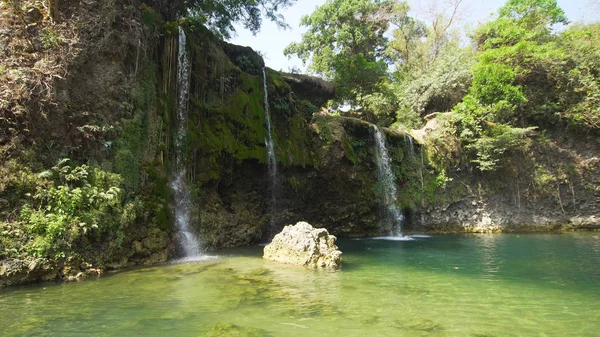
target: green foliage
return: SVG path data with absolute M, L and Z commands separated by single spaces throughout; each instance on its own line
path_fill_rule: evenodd
M 600 87 L 597 74 L 600 64 L 600 55 L 597 50 L 599 26 L 595 24 L 586 26 L 575 26 L 559 35 L 553 35 L 552 30 L 553 25 L 567 22 L 566 17 L 554 0 L 512 0 L 499 10 L 499 15 L 497 19 L 479 28 L 477 37 L 481 50 L 477 56 L 477 61 L 472 69 L 474 76 L 472 85 L 467 96 L 454 110 L 458 112 L 501 123 L 532 123 L 550 125 L 555 124 L 562 120 L 575 127 L 594 128 L 599 127 L 600 113 L 597 106 L 600 101 Z
M 346 158 L 352 162 L 353 164 L 357 164 L 358 160 L 357 155 L 349 139 L 344 134 L 344 136 L 341 141 L 342 141 L 342 144 Z
M 62 38 L 56 33 L 50 29 L 45 29 L 41 34 L 41 38 L 42 46 L 46 49 L 53 49 L 58 47 L 62 41 Z
M 387 66 L 382 60 L 386 42 L 385 33 L 388 28 L 388 21 L 385 17 L 393 8 L 394 1 L 351 0 L 334 0 L 330 1 L 319 7 L 309 16 L 304 16 L 301 20 L 301 25 L 308 27 L 308 31 L 304 34 L 300 43 L 292 43 L 283 51 L 287 55 L 297 55 L 305 62 L 310 61 L 310 69 L 316 73 L 323 75 L 334 82 L 339 92 L 339 97 L 343 100 L 348 100 L 352 103 L 357 103 L 361 101 L 361 96 L 369 93 L 386 74 Z
M 547 168 L 541 165 L 537 165 L 533 174 L 533 181 L 535 185 L 536 191 L 539 193 L 550 193 L 555 188 L 556 184 L 556 176 L 550 172 Z
M 481 171 L 493 171 L 510 163 L 510 153 L 519 155 L 523 155 L 527 149 L 528 143 L 525 135 L 537 128 L 533 127 L 525 128 L 517 128 L 502 124 L 494 125 L 487 129 L 471 143 L 466 146 L 466 150 L 472 150 L 475 154 L 475 159 L 472 160 Z
M 6 221 L 17 216 L 19 211 L 23 204 L 23 201 L 29 193 L 33 193 L 45 184 L 33 173 L 29 167 L 21 164 L 15 160 L 9 160 L 0 166 L 0 221 Z
M 495 20 L 479 28 L 476 33 L 476 39 L 480 47 L 487 48 L 496 48 L 503 45 L 513 45 L 523 41 L 534 41 L 538 43 L 543 43 L 551 38 L 553 26 L 557 24 L 566 24 L 568 21 L 563 10 L 557 4 L 556 0 L 508 0 L 506 4 L 498 10 L 498 18 Z
M 384 125 L 388 125 L 392 123 L 395 117 L 396 110 L 398 109 L 398 100 L 397 93 L 393 84 L 389 81 L 381 81 L 371 93 L 362 96 L 362 105 L 365 110 L 373 112 L 379 119 L 378 123 Z
M 156 79 L 156 71 L 155 66 L 150 65 L 144 70 L 143 79 L 133 92 L 134 104 L 133 119 L 122 119 L 121 135 L 115 143 L 114 168 L 115 172 L 121 175 L 128 192 L 132 192 L 137 191 L 140 183 L 141 175 L 141 164 L 148 149 L 152 131 L 150 126 L 149 113 L 154 98 L 154 94 Z
M 416 70 L 398 79 L 394 85 L 396 94 L 398 98 L 400 107 L 397 112 L 397 120 L 410 123 L 410 116 L 422 116 L 430 113 L 448 111 L 464 97 L 468 91 L 473 77 L 471 69 L 474 60 L 472 52 L 468 49 L 457 48 L 448 51 L 441 55 L 424 70 Z M 405 125 L 412 126 L 417 126 L 412 123 Z
M 266 152 L 264 146 L 264 139 L 267 138 L 263 105 L 262 79 L 243 74 L 243 85 L 232 93 L 224 102 L 215 102 L 213 107 L 203 107 L 211 113 L 211 119 L 199 118 L 200 126 L 189 128 L 188 133 L 192 152 L 202 149 L 202 154 L 211 159 L 202 163 L 202 182 L 218 179 L 221 175 L 221 161 L 227 153 L 238 162 L 248 159 L 257 159 L 262 162 L 266 162 Z
M 559 113 L 560 117 L 566 119 L 569 124 L 582 128 L 600 129 L 600 48 L 600 22 L 588 25 L 577 25 L 572 27 L 559 36 L 557 44 L 564 49 L 574 67 L 567 72 L 562 84 L 563 88 L 558 97 L 558 101 L 569 107 L 564 111 Z
M 142 21 L 149 29 L 157 31 L 161 29 L 164 23 L 163 17 L 157 11 L 150 7 L 145 4 L 141 6 L 142 17 Z
M 26 248 L 32 256 L 45 257 L 50 254 L 56 257 L 63 257 L 76 241 L 85 235 L 89 240 L 99 239 L 101 234 L 109 232 L 112 238 L 119 238 L 118 233 L 123 230 L 120 215 L 122 211 L 122 191 L 120 187 L 122 180 L 118 175 L 110 173 L 85 165 L 73 167 L 68 165 L 68 160 L 62 160 L 53 168 L 40 174 L 39 177 L 47 181 L 50 185 L 38 188 L 20 212 L 20 223 L 31 239 Z
M 438 116 L 437 121 L 438 125 L 432 128 L 429 136 L 425 140 L 425 144 L 423 144 L 425 151 L 425 160 L 437 171 L 441 171 L 455 169 L 461 164 L 462 159 L 463 145 L 459 134 L 459 130 L 470 130 L 473 128 L 468 121 L 473 119 L 471 118 L 456 114 L 442 115 Z
M 249 29 L 253 33 L 257 33 L 260 29 L 264 17 L 273 22 L 279 27 L 283 28 L 287 27 L 282 16 L 279 12 L 292 4 L 296 0 L 185 0 L 148 0 L 155 8 L 159 8 L 168 20 L 176 20 L 184 16 L 193 17 L 213 31 L 218 36 L 225 39 L 230 38 L 235 31 L 234 24 L 241 23 L 245 29 Z
M 364 105 L 368 95 L 378 91 L 378 87 L 381 81 L 384 81 L 387 74 L 387 66 L 382 60 L 369 59 L 364 54 L 360 53 L 345 57 L 336 57 L 332 63 L 334 71 L 331 79 L 336 88 L 336 92 L 339 98 L 352 102 L 353 104 Z
M 429 53 L 427 43 L 424 42 L 429 34 L 429 29 L 424 23 L 408 15 L 410 8 L 405 2 L 396 4 L 394 14 L 390 19 L 391 23 L 395 28 L 392 33 L 393 36 L 387 45 L 386 54 L 395 61 L 398 68 L 405 68 L 405 70 L 422 69 L 427 61 L 426 60 Z

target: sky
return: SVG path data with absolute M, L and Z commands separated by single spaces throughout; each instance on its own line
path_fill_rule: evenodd
M 229 41 L 234 44 L 251 47 L 263 55 L 267 66 L 273 69 L 287 71 L 294 67 L 306 73 L 306 68 L 297 57 L 287 58 L 282 52 L 289 43 L 301 41 L 302 33 L 306 32 L 306 27 L 299 27 L 299 23 L 302 16 L 310 14 L 319 6 L 324 4 L 327 0 L 297 0 L 297 3 L 282 12 L 287 24 L 292 28 L 285 30 L 278 29 L 276 25 L 267 20 L 263 20 L 263 25 L 260 32 L 254 36 L 240 25 L 236 25 L 236 36 Z M 475 27 L 477 23 L 485 21 L 504 4 L 507 0 L 463 0 L 461 7 L 463 12 L 462 25 L 466 27 Z M 565 12 L 570 21 L 575 22 L 579 21 L 592 22 L 600 20 L 600 0 L 557 0 L 558 4 Z M 426 17 L 427 9 L 433 0 L 408 0 L 412 15 L 422 19 Z M 444 0 L 438 0 L 442 4 Z

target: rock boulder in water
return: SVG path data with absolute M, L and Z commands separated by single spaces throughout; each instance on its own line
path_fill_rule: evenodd
M 278 234 L 274 238 L 272 242 L 264 248 L 264 253 L 263 258 L 284 263 L 300 265 L 316 268 L 340 268 L 342 264 L 341 257 L 342 253 L 335 244 L 336 237 L 329 234 L 327 230 L 323 228 L 315 228 L 306 222 L 299 222 L 295 225 L 288 225 Z

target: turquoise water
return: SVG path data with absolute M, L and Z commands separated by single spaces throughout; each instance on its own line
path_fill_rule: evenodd
M 474 336 L 600 336 L 600 234 L 592 233 L 555 235 L 492 235 L 419 237 L 409 241 L 363 240 L 339 240 L 339 246 L 344 252 L 345 267 L 339 272 L 317 271 L 265 261 L 260 258 L 262 246 L 221 252 L 218 260 L 195 264 L 181 264 L 131 270 L 80 283 L 66 283 L 16 288 L 0 292 L 0 336 Z

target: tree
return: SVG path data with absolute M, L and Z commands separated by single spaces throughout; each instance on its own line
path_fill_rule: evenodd
M 479 28 L 476 33 L 477 44 L 481 48 L 492 48 L 504 45 L 513 45 L 524 40 L 542 43 L 549 40 L 552 34 L 552 29 L 555 24 L 567 24 L 568 20 L 564 12 L 557 4 L 556 0 L 509 0 L 504 6 L 499 9 L 497 19 Z
M 334 82 L 340 98 L 351 103 L 360 105 L 363 96 L 373 91 L 379 82 L 386 77 L 387 71 L 386 57 L 384 53 L 387 41 L 385 34 L 389 26 L 389 18 L 396 6 L 396 2 L 392 0 L 377 1 L 373 0 L 332 0 L 316 9 L 311 15 L 302 17 L 301 25 L 309 28 L 299 43 L 292 43 L 283 51 L 287 55 L 296 55 L 305 62 L 309 62 L 309 69 L 315 73 L 322 75 Z
M 388 44 L 387 55 L 396 62 L 397 69 L 404 68 L 409 68 L 422 67 L 422 62 L 425 58 L 426 51 L 422 47 L 422 40 L 428 36 L 428 29 L 424 23 L 411 17 L 408 15 L 409 7 L 406 3 L 401 3 L 397 5 L 395 13 L 390 19 L 390 23 L 395 27 L 392 34 L 393 38 Z
M 390 19 L 390 25 L 395 28 L 392 33 L 393 37 L 388 44 L 387 54 L 395 62 L 397 70 L 405 73 L 403 77 L 412 78 L 427 70 L 446 49 L 459 49 L 459 38 L 451 34 L 453 26 L 462 16 L 462 10 L 461 5 L 464 0 L 444 0 L 442 4 L 437 0 L 432 0 L 424 16 L 425 20 L 428 20 L 429 24 L 408 15 L 410 8 L 406 3 L 398 3 Z
M 59 19 L 59 0 L 48 0 L 49 6 L 49 10 L 50 16 L 53 22 L 57 23 Z
M 518 118 L 522 123 L 536 115 L 542 116 L 545 121 L 557 108 L 556 98 L 557 88 L 556 83 L 557 77 L 551 74 L 565 74 L 560 68 L 560 64 L 564 64 L 565 54 L 553 41 L 552 29 L 554 25 L 568 22 L 564 12 L 558 6 L 555 0 L 510 0 L 498 10 L 498 18 L 482 26 L 477 31 L 475 37 L 479 47 L 478 60 L 473 68 L 474 78 L 469 93 L 459 108 L 476 115 L 498 122 L 515 122 Z
M 557 37 L 552 33 L 554 25 L 567 22 L 566 16 L 554 0 L 509 0 L 506 4 L 499 9 L 497 18 L 479 28 L 475 36 L 478 47 L 476 61 L 472 68 L 473 80 L 469 92 L 460 103 L 454 107 L 454 111 L 460 118 L 460 137 L 464 144 L 464 148 L 471 154 L 472 160 L 481 171 L 495 170 L 507 163 L 507 153 L 521 155 L 526 152 L 526 137 L 537 127 L 528 125 L 538 125 L 549 126 L 556 122 L 556 114 L 567 107 L 560 98 L 574 81 L 569 79 L 570 69 L 568 53 L 556 43 Z M 572 90 L 567 96 L 578 96 Z
M 283 17 L 279 12 L 283 9 L 293 4 L 297 0 L 186 0 L 147 0 L 154 8 L 158 10 L 169 20 L 173 21 L 185 16 L 193 16 L 222 38 L 226 39 L 231 37 L 231 35 L 235 30 L 233 24 L 237 22 L 243 23 L 244 27 L 254 33 L 257 33 L 261 28 L 263 16 L 272 21 L 281 27 L 287 27 Z
M 449 32 L 454 23 L 460 20 L 462 16 L 462 12 L 461 5 L 463 0 L 446 0 L 444 4 L 446 8 L 439 10 L 437 1 L 432 2 L 429 12 L 432 17 L 429 38 L 430 36 L 429 42 L 431 50 L 430 59 L 432 62 L 436 60 L 442 50 L 450 41 Z

